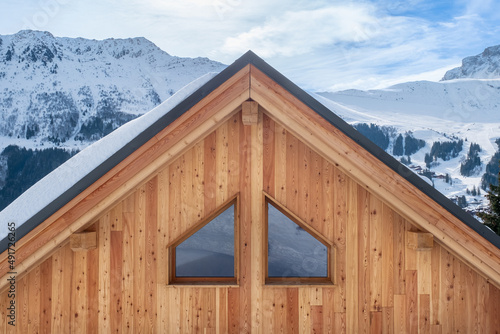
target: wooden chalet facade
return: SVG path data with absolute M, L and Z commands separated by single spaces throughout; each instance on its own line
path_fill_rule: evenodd
M 101 168 L 26 224 L 29 228 L 16 243 L 15 327 L 9 324 L 9 264 L 5 241 L 0 259 L 0 333 L 368 333 L 500 333 L 500 239 L 453 204 L 252 53 L 248 52 L 234 63 L 175 107 L 140 136 L 103 164 Z M 267 255 L 265 204 L 267 198 L 280 205 L 332 249 L 330 282 L 267 282 L 265 264 Z M 204 220 L 236 197 L 235 279 L 228 282 L 177 282 L 172 279 L 171 255 L 172 245 L 191 233 Z

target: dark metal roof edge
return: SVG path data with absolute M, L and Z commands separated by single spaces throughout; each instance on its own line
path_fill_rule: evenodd
M 301 101 L 346 135 L 357 143 L 398 174 L 407 180 L 417 188 L 468 226 L 481 236 L 500 249 L 500 236 L 496 234 L 437 190 L 431 186 L 408 168 L 375 144 L 330 110 L 268 64 L 256 55 L 252 53 L 252 63 L 259 69 Z
M 16 229 L 16 241 L 23 237 L 42 222 L 60 209 L 85 189 L 95 182 L 101 177 L 172 122 L 248 64 L 252 64 L 329 122 L 377 158 L 428 196 L 495 246 L 500 249 L 500 237 L 455 204 L 386 152 L 377 146 L 363 135 L 315 99 L 302 89 L 296 85 L 251 51 L 248 51 L 233 63 L 173 108 L 144 131 L 97 167 L 69 189 Z M 8 248 L 8 236 L 0 241 L 0 254 Z
M 117 165 L 136 150 L 179 117 L 239 71 L 248 64 L 247 54 L 245 54 L 198 89 L 170 110 L 137 136 L 76 183 L 20 226 L 16 228 L 15 234 L 16 240 L 19 240 L 65 205 Z M 0 241 L 0 253 L 3 253 L 8 247 L 9 243 L 8 235 Z

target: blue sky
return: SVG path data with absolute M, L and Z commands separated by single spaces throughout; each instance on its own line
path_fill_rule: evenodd
M 495 0 L 459 0 L 453 1 L 435 0 L 363 0 L 341 1 L 308 0 L 53 0 L 19 0 L 0 5 L 0 35 L 12 34 L 22 29 L 46 30 L 59 37 L 83 37 L 92 39 L 146 37 L 171 55 L 192 57 L 203 56 L 229 64 L 250 48 L 291 80 L 306 89 L 319 91 L 355 88 L 362 89 L 382 88 L 400 82 L 415 80 L 439 80 L 446 70 L 459 65 L 462 58 L 480 53 L 485 47 L 500 44 L 500 2 Z

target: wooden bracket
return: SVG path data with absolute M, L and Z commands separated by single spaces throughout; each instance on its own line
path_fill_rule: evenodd
M 97 233 L 95 232 L 84 232 L 82 233 L 75 233 L 70 236 L 70 248 L 74 251 L 86 251 L 90 249 L 95 249 L 97 246 Z
M 433 247 L 433 236 L 431 233 L 423 232 L 419 232 L 407 231 L 406 233 L 407 247 L 414 250 L 431 250 Z
M 254 125 L 258 123 L 258 103 L 255 101 L 246 101 L 242 103 L 242 121 L 244 125 Z

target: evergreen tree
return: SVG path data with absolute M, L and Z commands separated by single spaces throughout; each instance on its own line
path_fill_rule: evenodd
M 428 153 L 426 153 L 424 159 L 427 169 L 428 167 L 429 169 L 433 160 L 432 156 Z
M 403 137 L 400 133 L 398 137 L 397 137 L 393 147 L 393 155 L 400 156 L 401 156 L 404 154 L 403 141 Z
M 496 186 L 490 183 L 490 189 L 486 196 L 490 202 L 490 206 L 486 212 L 482 212 L 477 215 L 483 220 L 484 224 L 493 230 L 496 234 L 500 235 L 500 185 Z M 498 175 L 498 180 L 500 183 L 500 172 Z
M 464 195 L 457 197 L 457 202 L 458 206 L 462 208 L 466 208 L 468 204 L 467 205 L 467 201 Z

